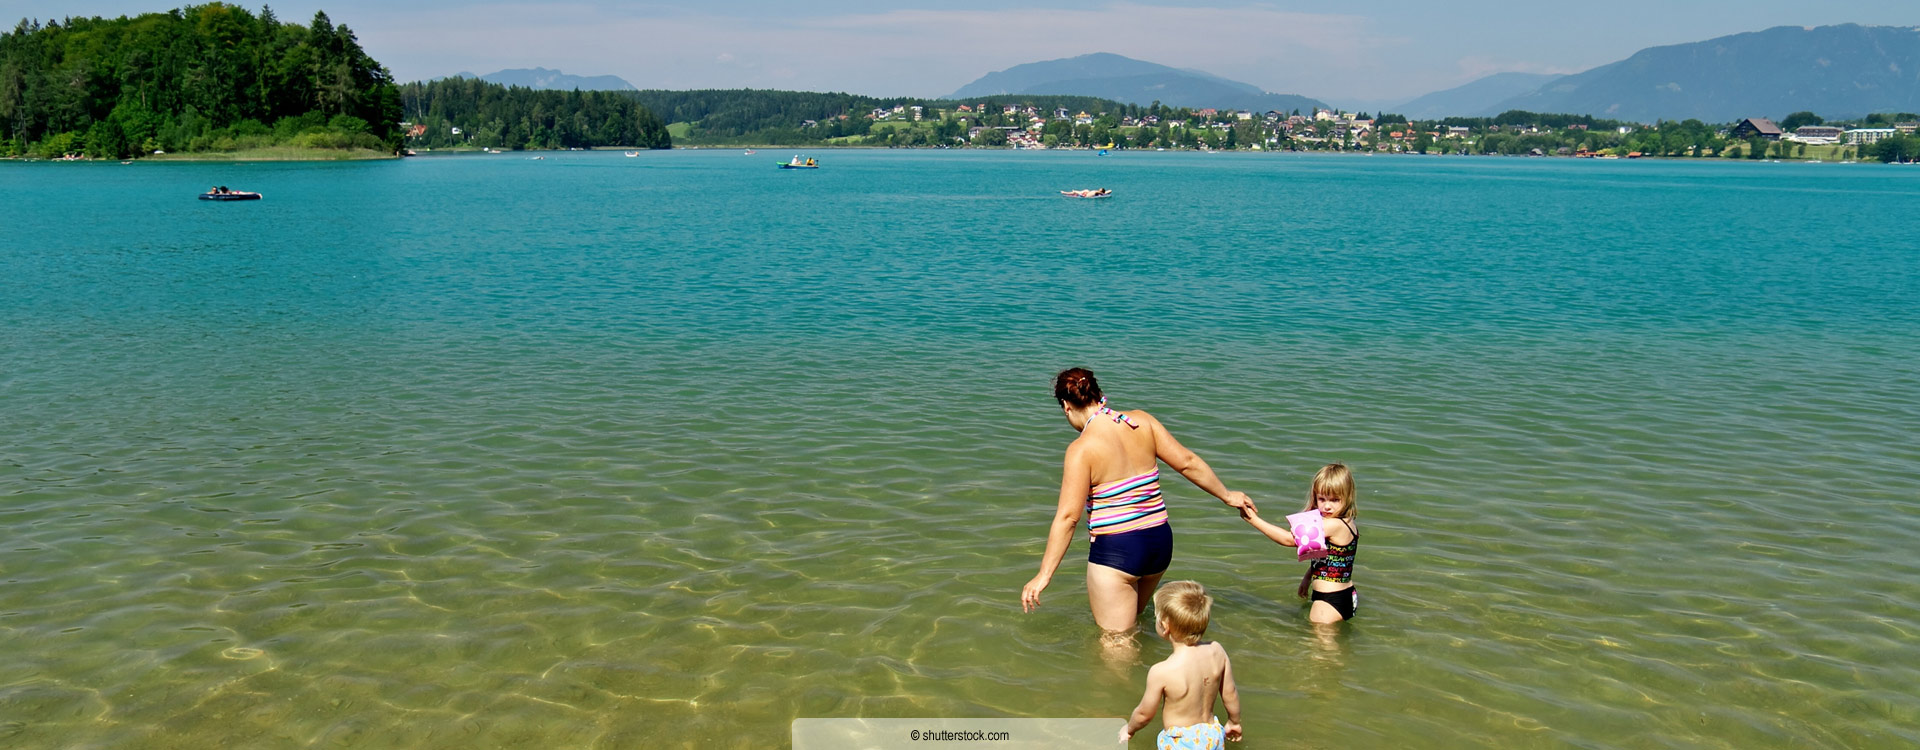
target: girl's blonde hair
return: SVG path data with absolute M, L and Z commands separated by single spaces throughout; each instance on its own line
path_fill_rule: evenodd
M 1330 463 L 1320 469 L 1311 482 L 1304 510 L 1314 510 L 1317 506 L 1315 498 L 1319 496 L 1330 496 L 1340 500 L 1340 507 L 1331 517 L 1353 521 L 1357 515 L 1355 483 L 1350 470 L 1344 464 Z M 1309 598 L 1313 568 L 1309 567 L 1308 571 L 1304 574 L 1297 589 L 1297 595 L 1302 598 Z
M 1356 490 L 1351 471 L 1344 464 L 1332 463 L 1320 469 L 1313 478 L 1303 511 L 1316 508 L 1316 496 L 1330 496 L 1339 499 L 1342 505 L 1333 517 L 1353 520 L 1356 516 Z

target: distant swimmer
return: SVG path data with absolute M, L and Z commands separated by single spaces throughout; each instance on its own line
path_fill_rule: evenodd
M 1071 368 L 1056 375 L 1053 392 L 1071 426 L 1081 433 L 1066 450 L 1056 512 L 1050 527 L 1039 572 L 1021 591 L 1024 612 L 1039 607 L 1040 595 L 1063 560 L 1075 528 L 1084 515 L 1092 540 L 1088 556 L 1087 583 L 1092 614 L 1103 633 L 1103 644 L 1110 648 L 1131 647 L 1138 616 L 1150 601 L 1172 558 L 1172 534 L 1159 483 L 1158 462 L 1163 461 L 1191 482 L 1236 510 L 1252 510 L 1255 504 L 1243 493 L 1229 490 L 1202 458 L 1179 443 L 1157 419 L 1143 410 L 1121 411 L 1110 408 L 1091 370 Z

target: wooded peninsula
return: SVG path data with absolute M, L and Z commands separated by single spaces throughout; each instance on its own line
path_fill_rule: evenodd
M 474 81 L 397 85 L 388 70 L 364 52 L 352 30 L 317 11 L 308 25 L 281 22 L 268 7 L 256 14 L 237 6 L 216 2 L 130 18 L 74 18 L 45 22 L 24 20 L 0 38 L 0 157 L 125 159 L 139 156 L 294 153 L 301 158 L 386 157 L 402 152 L 410 135 L 426 134 L 402 119 L 409 107 L 465 126 L 466 131 L 511 148 L 622 146 L 662 149 L 671 145 L 665 125 L 632 98 L 603 93 L 533 91 Z

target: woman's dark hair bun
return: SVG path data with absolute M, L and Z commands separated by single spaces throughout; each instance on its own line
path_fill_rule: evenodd
M 1057 400 L 1079 409 L 1099 402 L 1103 399 L 1103 394 L 1092 372 L 1084 368 L 1075 367 L 1064 370 L 1057 374 L 1054 381 L 1053 394 Z

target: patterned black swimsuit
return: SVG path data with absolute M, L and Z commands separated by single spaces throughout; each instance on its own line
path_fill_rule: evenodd
M 1352 584 L 1353 567 L 1359 540 L 1357 531 L 1344 519 L 1340 519 L 1354 535 L 1348 544 L 1342 545 L 1327 543 L 1328 556 L 1310 563 L 1309 579 Z M 1356 608 L 1356 589 L 1351 585 L 1347 588 L 1331 592 L 1311 591 L 1311 601 L 1325 601 L 1339 612 L 1343 619 L 1353 619 Z

